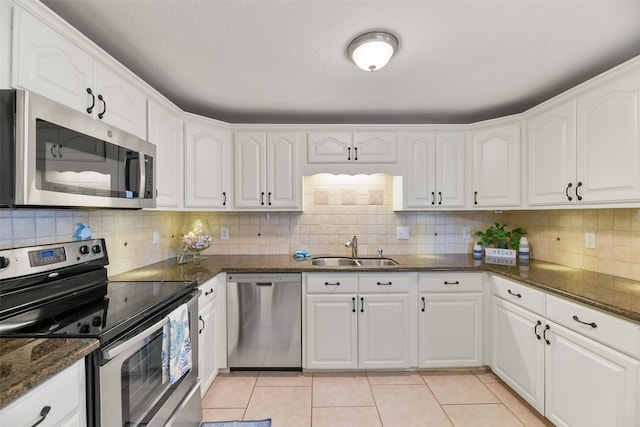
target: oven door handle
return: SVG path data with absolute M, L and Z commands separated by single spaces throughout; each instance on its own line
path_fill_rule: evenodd
M 165 317 L 160 321 L 148 328 L 140 334 L 133 337 L 123 342 L 115 347 L 109 349 L 105 349 L 102 353 L 104 361 L 108 361 L 113 359 L 119 355 L 127 350 L 137 346 L 147 338 L 153 334 L 159 329 L 169 322 L 169 318 Z

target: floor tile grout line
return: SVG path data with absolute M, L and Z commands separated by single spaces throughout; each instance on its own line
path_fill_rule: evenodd
M 367 384 L 368 382 L 370 392 L 372 396 L 378 417 L 381 426 L 384 427 L 384 423 L 381 416 L 379 406 L 378 408 L 378 403 L 376 400 L 375 395 L 373 391 L 372 386 L 369 375 L 368 371 L 366 376 L 367 380 Z

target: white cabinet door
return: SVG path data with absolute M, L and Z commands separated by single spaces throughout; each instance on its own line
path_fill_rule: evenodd
M 578 142 L 577 175 L 580 187 L 577 191 L 582 198 L 582 203 L 614 201 L 640 200 L 640 72 L 636 71 L 626 76 L 601 85 L 589 91 L 577 99 L 577 136 Z
M 550 329 L 544 333 L 550 344 L 545 345 L 546 369 L 546 417 L 557 426 L 569 426 L 592 427 L 611 426 L 630 427 L 639 425 L 640 419 L 637 413 L 638 403 L 638 361 L 625 356 L 618 352 L 549 321 Z
M 146 104 L 147 100 L 144 94 L 134 86 L 102 64 L 96 61 L 94 67 L 94 88 L 97 98 L 94 116 L 113 126 L 147 140 L 146 127 Z
M 302 181 L 298 171 L 298 145 L 297 134 L 292 132 L 284 133 L 271 133 L 267 133 L 266 172 L 267 207 L 271 208 L 286 208 L 297 209 L 300 207 L 301 190 Z
M 206 208 L 225 209 L 229 206 L 230 196 L 229 185 L 230 175 L 230 134 L 228 130 L 219 128 L 211 124 L 196 123 L 188 121 L 185 125 L 185 207 L 194 208 Z
M 437 193 L 436 206 L 441 207 L 464 207 L 465 203 L 464 185 L 465 173 L 464 167 L 465 155 L 465 146 L 464 133 L 436 133 L 436 181 Z
M 307 136 L 307 159 L 308 163 L 351 163 L 352 136 L 351 132 L 309 132 Z
M 529 205 L 548 205 L 572 203 L 578 202 L 575 196 L 576 176 L 576 107 L 575 100 L 543 112 L 535 116 L 528 121 L 527 155 L 528 173 L 527 188 Z
M 529 311 L 494 296 L 492 300 L 492 370 L 534 408 L 544 415 L 545 391 L 545 350 L 542 339 L 544 325 L 541 317 Z
M 262 208 L 267 206 L 267 197 L 265 185 L 266 177 L 266 132 L 235 132 L 234 137 L 234 186 L 235 188 L 234 207 L 239 208 Z
M 397 132 L 389 132 L 379 131 L 377 132 L 354 132 L 353 137 L 353 145 L 351 154 L 348 151 L 348 159 L 354 162 L 363 163 L 397 163 Z
M 397 163 L 397 133 L 381 131 L 371 132 L 346 132 L 334 131 L 332 132 L 308 132 L 307 137 L 307 163 L 328 163 L 332 164 L 349 163 L 362 163 L 366 164 L 385 163 Z
M 81 111 L 120 129 L 140 137 L 146 140 L 146 98 L 143 93 L 103 64 L 97 61 L 78 46 L 34 16 L 18 8 L 14 8 L 14 27 L 12 83 L 14 87 L 28 89 L 76 110 Z
M 338 295 L 306 295 L 306 369 L 356 369 L 358 365 L 358 351 L 357 326 L 358 322 L 356 308 L 356 294 L 342 294 Z
M 148 115 L 148 141 L 156 145 L 156 186 L 157 190 L 156 207 L 181 208 L 183 204 L 183 123 L 177 115 L 153 102 L 149 102 Z
M 458 367 L 467 367 L 482 366 L 483 320 L 483 295 L 479 293 L 442 293 L 438 294 L 420 294 L 419 331 L 419 368 Z
M 423 133 L 411 133 L 407 134 L 407 166 L 406 189 L 407 199 L 406 208 L 423 208 L 436 206 L 436 137 L 434 132 L 425 132 Z
M 201 379 L 201 393 L 203 397 L 217 374 L 217 362 L 216 358 L 217 348 L 216 318 L 217 312 L 217 299 L 215 299 L 201 309 L 199 315 L 198 331 L 199 333 L 198 362 L 199 376 Z
M 298 138 L 296 132 L 256 132 L 243 131 L 235 133 L 234 140 L 235 192 L 234 207 L 242 209 L 259 209 L 270 210 L 287 209 L 296 210 L 301 209 L 302 191 L 302 179 L 298 171 Z
M 512 124 L 483 129 L 473 132 L 472 140 L 473 150 L 473 181 L 472 194 L 474 207 L 503 206 L 520 206 L 520 124 Z
M 358 321 L 358 367 L 362 369 L 396 369 L 409 367 L 409 319 L 409 296 L 400 294 L 359 294 Z
M 76 110 L 85 112 L 91 104 L 92 96 L 87 93 L 87 88 L 92 88 L 93 82 L 93 69 L 94 61 L 92 57 L 70 41 L 34 16 L 16 6 L 14 10 L 14 35 L 12 49 L 13 56 L 12 83 L 14 87 L 27 89 L 47 97 Z

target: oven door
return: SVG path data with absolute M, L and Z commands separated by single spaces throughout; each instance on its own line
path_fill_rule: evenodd
M 166 379 L 163 383 L 162 364 L 162 350 L 163 328 L 168 322 L 167 315 L 183 302 L 175 304 L 152 319 L 153 324 L 136 335 L 114 343 L 101 350 L 102 363 L 99 368 L 99 415 L 101 427 L 121 426 L 165 426 L 169 419 L 193 419 L 193 425 L 198 427 L 201 417 L 201 409 L 185 402 L 193 399 L 193 388 L 199 388 L 197 379 L 198 341 L 197 327 L 198 307 L 196 294 L 187 303 L 189 314 L 189 327 L 192 349 L 192 369 L 172 385 Z M 175 414 L 181 410 L 190 410 L 194 414 Z M 196 400 L 200 400 L 199 391 Z

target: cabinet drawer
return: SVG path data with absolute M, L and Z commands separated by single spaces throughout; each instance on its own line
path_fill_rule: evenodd
M 357 273 L 352 273 L 338 274 L 330 273 L 324 274 L 320 273 L 318 274 L 310 274 L 306 276 L 306 289 L 307 293 L 323 293 L 327 294 L 338 293 L 358 293 L 358 277 Z
M 204 307 L 211 303 L 216 298 L 217 294 L 217 280 L 214 278 L 203 283 L 199 287 L 202 293 L 199 297 L 198 301 L 199 311 L 202 312 L 203 307 Z
M 483 289 L 483 280 L 484 274 L 480 273 L 441 272 L 435 273 L 421 273 L 419 276 L 419 292 L 481 292 Z
M 640 326 L 636 324 L 598 310 L 551 295 L 546 295 L 546 314 L 547 318 L 572 330 L 637 358 L 640 357 Z
M 61 425 L 68 418 L 79 412 L 85 401 L 80 401 L 81 394 L 85 394 L 84 381 L 84 358 L 31 390 L 26 394 L 4 407 L 0 411 L 0 424 L 4 426 L 29 426 L 41 419 L 40 412 L 46 405 L 51 408 L 41 426 L 54 426 Z M 79 425 L 85 425 L 84 418 Z
M 492 288 L 493 294 L 497 296 L 529 310 L 542 316 L 545 316 L 545 294 L 528 286 L 509 280 L 497 276 L 493 276 L 493 283 Z
M 408 293 L 409 289 L 409 278 L 407 274 L 389 273 L 361 273 L 359 276 L 359 292 L 374 293 Z

